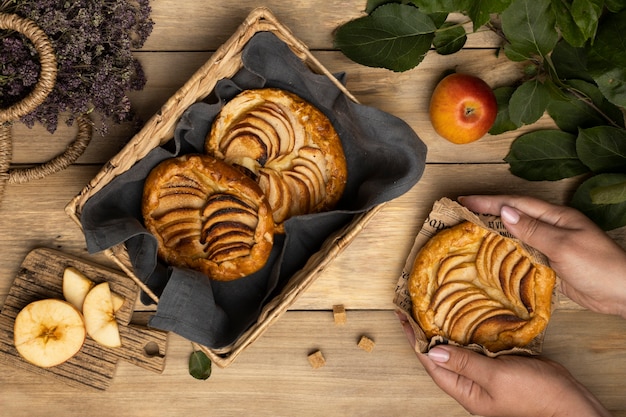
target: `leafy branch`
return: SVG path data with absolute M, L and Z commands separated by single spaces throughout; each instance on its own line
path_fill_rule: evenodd
M 626 225 L 626 132 L 624 121 L 626 98 L 626 4 L 623 0 L 421 0 L 400 1 L 369 0 L 366 9 L 367 15 L 348 22 L 339 27 L 335 35 L 335 45 L 350 59 L 366 66 L 386 68 L 395 71 L 406 71 L 418 66 L 432 47 L 438 54 L 453 54 L 463 48 L 468 36 L 482 28 L 489 28 L 502 39 L 502 51 L 509 60 L 524 63 L 524 72 L 514 85 L 494 89 L 498 103 L 498 117 L 489 133 L 496 135 L 534 123 L 546 113 L 554 120 L 558 129 L 540 130 L 518 136 L 505 158 L 513 174 L 531 181 L 552 181 L 578 176 L 583 180 L 570 204 L 583 211 L 604 229 L 609 230 Z M 450 12 L 460 14 L 468 18 L 467 22 L 457 23 L 448 20 Z M 472 22 L 472 32 L 467 33 L 465 27 Z

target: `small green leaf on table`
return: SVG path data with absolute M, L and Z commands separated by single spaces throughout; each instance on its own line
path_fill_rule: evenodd
M 194 350 L 191 354 L 189 358 L 189 371 L 190 375 L 197 379 L 204 380 L 208 379 L 211 374 L 212 365 L 211 361 L 208 357 L 203 351 L 199 350 Z

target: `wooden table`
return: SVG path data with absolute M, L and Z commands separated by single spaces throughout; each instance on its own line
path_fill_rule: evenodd
M 524 193 L 558 203 L 567 203 L 579 180 L 531 183 L 512 176 L 503 160 L 513 139 L 519 132 L 486 138 L 466 146 L 452 145 L 436 136 L 426 117 L 430 93 L 442 72 L 452 69 L 482 76 L 492 87 L 508 84 L 520 76 L 520 66 L 497 56 L 498 38 L 485 30 L 471 35 L 464 51 L 447 57 L 429 53 L 419 68 L 403 73 L 363 67 L 352 62 L 332 47 L 332 31 L 341 23 L 358 16 L 366 3 L 362 0 L 327 2 L 310 0 L 294 3 L 271 0 L 264 2 L 284 25 L 290 28 L 329 70 L 347 72 L 347 88 L 364 104 L 374 106 L 405 119 L 429 147 L 425 176 L 411 191 L 386 205 L 344 252 L 339 255 L 305 294 L 258 340 L 227 369 L 215 368 L 209 381 L 197 381 L 188 374 L 187 361 L 193 345 L 175 334 L 170 335 L 165 371 L 159 375 L 121 361 L 111 388 L 102 392 L 74 388 L 11 366 L 0 367 L 0 414 L 4 416 L 41 416 L 50 414 L 68 416 L 170 416 L 193 415 L 240 416 L 315 416 L 328 415 L 391 416 L 408 415 L 465 416 L 469 413 L 436 387 L 417 361 L 393 313 L 393 291 L 414 237 L 436 199 L 474 193 Z M 8 186 L 0 208 L 0 302 L 5 299 L 23 258 L 34 248 L 48 247 L 111 266 L 112 262 L 102 255 L 88 255 L 82 233 L 63 211 L 65 206 L 133 135 L 132 125 L 114 126 L 106 137 L 96 136 L 79 162 L 62 172 L 28 184 Z M 132 94 L 132 103 L 146 121 L 233 32 L 253 8 L 262 4 L 251 0 L 206 2 L 153 0 L 154 30 L 144 48 L 137 53 L 149 78 L 145 90 Z M 617 416 L 626 416 L 626 321 L 577 309 L 556 311 L 545 338 L 545 355 L 562 363 Z M 13 163 L 17 166 L 41 162 L 62 150 L 75 131 L 62 125 L 53 137 L 39 127 L 30 130 L 17 125 Z M 327 363 L 322 369 L 311 369 L 306 356 L 316 349 L 323 350 Z M 346 326 L 334 326 L 331 308 L 340 303 L 348 309 Z M 370 354 L 356 347 L 360 335 L 367 335 L 377 343 Z M 626 230 L 611 232 L 617 241 L 626 247 Z M 545 117 L 524 131 L 552 125 Z

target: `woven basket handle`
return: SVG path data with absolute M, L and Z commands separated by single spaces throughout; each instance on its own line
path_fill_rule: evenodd
M 23 183 L 35 179 L 39 179 L 68 167 L 82 154 L 91 140 L 92 128 L 89 118 L 84 115 L 77 117 L 77 122 L 79 130 L 76 139 L 68 146 L 64 152 L 47 162 L 30 168 L 9 170 L 12 156 L 11 123 L 34 110 L 43 103 L 54 87 L 57 75 L 57 63 L 54 49 L 47 35 L 32 21 L 13 14 L 0 13 L 0 29 L 13 30 L 22 34 L 32 42 L 39 56 L 41 70 L 38 81 L 32 91 L 22 100 L 7 108 L 0 108 L 0 199 L 4 194 L 4 189 L 7 183 Z
M 13 169 L 9 169 L 12 156 L 11 126 L 5 124 L 0 127 L 0 180 L 9 184 L 18 184 L 25 183 L 32 180 L 41 179 L 49 175 L 65 169 L 77 160 L 84 152 L 92 137 L 92 123 L 88 116 L 83 115 L 76 118 L 78 129 L 77 137 L 66 147 L 65 151 L 46 162 L 29 168 Z

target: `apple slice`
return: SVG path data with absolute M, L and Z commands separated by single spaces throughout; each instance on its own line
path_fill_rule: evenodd
M 120 310 L 124 303 L 125 299 L 120 295 L 116 293 L 112 292 L 111 293 L 111 299 L 113 308 L 113 312 L 116 313 Z
M 77 308 L 70 303 L 59 299 L 43 299 L 31 303 L 24 307 L 16 316 L 14 326 L 14 344 L 20 355 L 27 361 L 39 367 L 48 368 L 63 363 L 72 357 L 82 348 L 86 335 L 86 331 L 82 316 Z
M 67 267 L 64 271 L 62 287 L 63 287 L 63 294 L 64 298 L 82 312 L 82 308 L 86 294 L 95 286 L 95 283 L 87 277 L 80 271 L 73 267 Z M 115 313 L 123 306 L 125 299 L 121 295 L 112 292 L 111 295 L 114 313 Z
M 88 335 L 98 343 L 107 347 L 121 347 L 121 339 L 118 324 L 115 317 L 115 313 L 109 283 L 105 281 L 94 286 L 88 293 L 85 298 L 83 305 L 83 313 L 86 330 Z
M 64 271 L 62 285 L 62 289 L 64 298 L 78 309 L 81 310 L 85 297 L 90 290 L 94 287 L 95 283 L 86 276 L 80 271 L 74 267 L 67 267 Z

